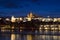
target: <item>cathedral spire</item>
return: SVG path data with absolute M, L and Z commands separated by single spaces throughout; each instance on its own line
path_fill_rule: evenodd
M 33 16 L 32 12 L 31 12 L 26 16 L 32 18 Z

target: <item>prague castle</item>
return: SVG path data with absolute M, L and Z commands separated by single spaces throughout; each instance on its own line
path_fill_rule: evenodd
M 31 21 L 33 19 L 34 20 L 38 20 L 44 22 L 51 22 L 49 21 L 56 22 L 60 22 L 60 18 L 53 18 L 49 17 L 49 16 L 45 18 L 46 17 L 37 17 L 39 16 L 35 17 L 37 16 L 35 15 L 31 12 L 26 16 L 28 17 L 23 17 L 25 18 L 21 17 L 15 18 L 13 15 L 11 18 L 11 22 L 15 22 L 16 20 L 23 21 Z
M 36 30 L 41 31 L 42 30 L 47 31 L 45 30 L 49 31 L 47 30 L 54 31 L 60 31 L 60 18 L 52 18 L 49 16 L 45 18 L 46 17 L 43 17 L 35 15 L 31 12 L 25 17 L 16 17 L 12 16 L 11 19 L 7 18 L 3 19 L 4 18 L 0 18 L 0 26 L 2 26 L 4 27 L 1 27 L 1 31 L 4 30 L 4 32 L 6 27 L 8 28 L 7 26 L 4 25 L 9 25 L 9 27 L 9 29 L 11 25 L 12 27 L 11 26 L 12 32 L 14 28 L 15 29 L 16 29 L 20 31 L 22 30 L 23 31 L 24 29 L 24 32 L 26 28 L 27 30 L 25 31 L 27 31 L 31 29 L 31 31 L 35 30 L 34 31 Z M 15 32 L 17 30 L 14 30 Z M 16 27 L 15 28 L 15 26 L 16 26 Z

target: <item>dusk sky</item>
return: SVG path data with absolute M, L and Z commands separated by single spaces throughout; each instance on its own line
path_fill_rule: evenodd
M 35 14 L 43 16 L 49 16 L 47 15 L 51 16 L 55 17 L 53 16 L 60 17 L 60 0 L 0 0 L 0 16 L 13 16 L 11 15 L 18 16 L 26 16 L 29 12 L 33 12 L 33 14 Z

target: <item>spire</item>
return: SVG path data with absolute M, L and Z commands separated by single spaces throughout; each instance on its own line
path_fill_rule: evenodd
M 32 12 L 31 12 L 26 16 L 32 18 L 33 16 Z
M 30 22 L 33 17 L 33 15 L 31 11 L 27 16 L 28 22 L 29 20 Z
M 11 18 L 11 22 L 15 22 L 15 19 L 13 15 Z

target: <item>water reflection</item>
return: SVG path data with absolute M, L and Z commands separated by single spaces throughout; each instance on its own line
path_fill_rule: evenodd
M 39 28 L 39 31 L 36 30 L 34 32 L 27 32 L 25 31 L 23 32 L 23 30 L 22 30 L 23 28 L 20 27 L 18 28 L 16 27 L 16 30 L 14 29 L 14 26 L 11 27 L 9 25 L 8 26 L 6 25 L 5 27 L 1 27 L 1 30 L 0 30 L 0 38 L 1 40 L 60 40 L 60 31 L 59 30 L 60 30 L 60 26 L 58 31 L 58 28 L 55 27 L 55 28 L 51 27 L 51 29 L 47 27 L 48 25 L 43 28 L 42 26 Z M 35 34 L 24 34 L 24 33 L 35 33 Z M 10 34 L 8 32 L 13 32 Z M 10 30 L 10 27 L 12 30 Z M 3 33 L 3 32 L 6 32 L 6 33 Z M 15 34 L 15 32 L 18 32 Z M 20 34 L 22 32 L 23 34 Z M 20 30 L 19 28 L 21 28 Z M 54 26 L 52 25 L 52 26 Z M 9 28 L 9 29 L 8 28 Z M 18 29 L 19 29 L 19 30 Z M 15 30 L 15 31 L 14 31 Z M 17 31 L 16 30 L 17 30 Z M 22 30 L 22 31 L 21 30 Z M 20 32 L 20 33 L 19 33 Z
M 29 35 L 17 34 L 0 34 L 0 39 L 3 40 L 60 40 L 60 36 L 58 35 L 30 35 L 29 33 Z
M 15 34 L 11 34 L 11 40 L 15 40 Z
M 27 40 L 28 37 L 29 39 L 29 35 L 25 35 L 15 34 L 11 34 L 11 40 Z

